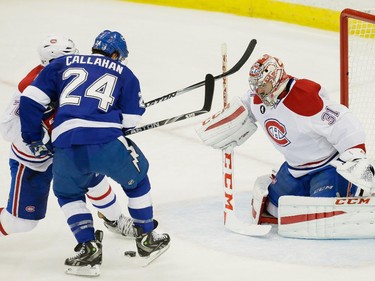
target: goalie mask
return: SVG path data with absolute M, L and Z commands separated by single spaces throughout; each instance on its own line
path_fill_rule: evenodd
M 266 106 L 271 107 L 275 106 L 277 102 L 278 97 L 282 92 L 285 88 L 289 79 L 284 69 L 284 65 L 278 58 L 265 54 L 262 58 L 258 59 L 253 65 L 250 70 L 249 75 L 249 81 L 250 89 L 255 92 Z
M 52 60 L 65 55 L 74 54 L 79 53 L 75 46 L 74 42 L 70 39 L 60 36 L 53 35 L 49 35 L 40 43 L 38 47 L 38 51 L 41 61 L 42 65 L 45 66 L 49 64 Z

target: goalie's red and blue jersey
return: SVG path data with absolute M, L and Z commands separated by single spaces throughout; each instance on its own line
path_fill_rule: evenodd
M 365 134 L 360 122 L 352 112 L 346 107 L 338 103 L 331 100 L 324 89 L 318 84 L 310 80 L 291 78 L 287 87 L 287 91 L 281 94 L 282 97 L 279 102 L 275 107 L 266 107 L 257 95 L 249 91 L 243 99 L 244 103 L 249 107 L 251 112 L 256 120 L 263 129 L 266 135 L 277 150 L 281 152 L 289 166 L 289 171 L 295 176 L 300 176 L 329 164 L 329 162 L 338 156 L 338 154 L 352 147 L 362 145 L 364 149 L 365 138 Z
M 101 55 L 69 55 L 55 60 L 44 68 L 37 78 L 25 91 L 25 95 L 21 99 L 21 116 L 22 136 L 26 142 L 40 140 L 40 125 L 41 113 L 45 110 L 45 106 L 51 102 L 58 102 L 58 109 L 55 118 L 52 133 L 52 141 L 55 147 L 70 147 L 74 145 L 107 143 L 123 134 L 122 129 L 135 127 L 141 116 L 146 111 L 141 97 L 139 81 L 129 68 L 116 61 Z M 23 116 L 22 112 L 33 111 L 33 116 Z

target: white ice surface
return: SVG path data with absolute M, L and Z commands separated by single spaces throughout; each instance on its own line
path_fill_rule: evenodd
M 250 64 L 265 52 L 283 59 L 289 74 L 318 81 L 338 100 L 339 96 L 339 34 L 282 23 L 223 14 L 136 4 L 116 1 L 82 0 L 28 0 L 0 0 L 0 19 L 1 50 L 0 71 L 0 110 L 4 109 L 17 83 L 38 61 L 36 46 L 47 34 L 54 33 L 69 36 L 75 41 L 82 53 L 88 53 L 96 35 L 105 29 L 118 30 L 126 36 L 130 52 L 129 66 L 140 79 L 144 98 L 147 101 L 203 80 L 206 73 L 217 75 L 221 72 L 221 43 L 227 42 L 229 66 L 233 65 L 241 56 L 250 40 L 254 37 L 259 41 L 253 55 L 242 69 L 228 79 L 230 97 L 243 94 L 248 89 L 247 74 Z M 201 144 L 194 131 L 195 126 L 211 114 L 201 116 L 132 136 L 151 162 L 150 175 L 155 212 L 155 218 L 159 220 L 159 231 L 167 231 L 172 237 L 170 250 L 147 268 L 141 268 L 124 257 L 124 251 L 135 249 L 134 243 L 105 231 L 102 273 L 98 280 L 150 280 L 154 281 L 197 280 L 305 280 L 373 280 L 375 272 L 375 240 L 313 241 L 280 238 L 274 229 L 269 236 L 262 238 L 250 238 L 227 232 L 222 223 L 221 153 Z M 72 254 L 75 241 L 51 192 L 47 216 L 33 232 L 0 238 L 0 280 L 21 281 L 41 281 L 78 280 L 83 278 L 64 275 L 63 260 Z M 257 176 L 265 174 L 280 165 L 282 158 L 265 139 L 260 129 L 249 141 L 235 150 L 235 185 L 237 205 L 241 219 L 248 219 L 252 186 Z M 144 118 L 146 123 L 200 108 L 203 103 L 203 87 L 149 109 Z M 0 206 L 6 204 L 10 179 L 8 164 L 9 144 L 0 139 L 0 166 L 2 173 L 0 180 Z M 222 109 L 221 81 L 217 81 L 212 113 Z M 119 186 L 112 183 L 126 212 L 127 201 Z M 97 219 L 96 227 L 103 228 Z

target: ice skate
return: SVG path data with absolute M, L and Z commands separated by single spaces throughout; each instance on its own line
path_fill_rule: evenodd
M 162 254 L 169 248 L 170 236 L 165 233 L 159 234 L 153 231 L 146 233 L 142 233 L 141 229 L 137 227 L 137 231 L 141 234 L 139 234 L 136 239 L 136 243 L 138 254 L 140 257 L 144 259 L 144 265 L 142 266 L 146 266 L 157 258 Z
M 118 220 L 112 221 L 108 220 L 102 213 L 98 212 L 98 217 L 102 219 L 105 227 L 110 231 L 117 234 L 120 234 L 125 237 L 130 238 L 134 238 L 138 235 L 136 235 L 136 230 L 134 226 L 133 221 L 130 217 L 126 217 L 125 215 L 121 214 Z M 154 224 L 154 229 L 156 229 L 159 223 L 155 220 L 153 220 Z
M 98 217 L 102 219 L 103 219 L 104 226 L 110 231 L 114 233 L 120 234 L 126 237 L 131 238 L 135 238 L 136 236 L 136 232 L 133 224 L 133 220 L 131 218 L 124 216 L 126 215 L 121 214 L 118 220 L 111 221 L 106 218 L 102 213 L 98 212 Z
M 65 261 L 66 268 L 65 273 L 74 275 L 91 276 L 100 276 L 100 266 L 102 262 L 102 245 L 103 233 L 100 229 L 95 232 L 95 241 L 91 241 L 83 243 L 79 243 L 75 248 L 76 256 L 68 258 Z

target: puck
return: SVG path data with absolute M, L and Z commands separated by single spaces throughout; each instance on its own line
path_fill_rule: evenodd
M 130 257 L 135 257 L 136 256 L 136 252 L 134 251 L 126 251 L 125 250 L 124 255 Z

